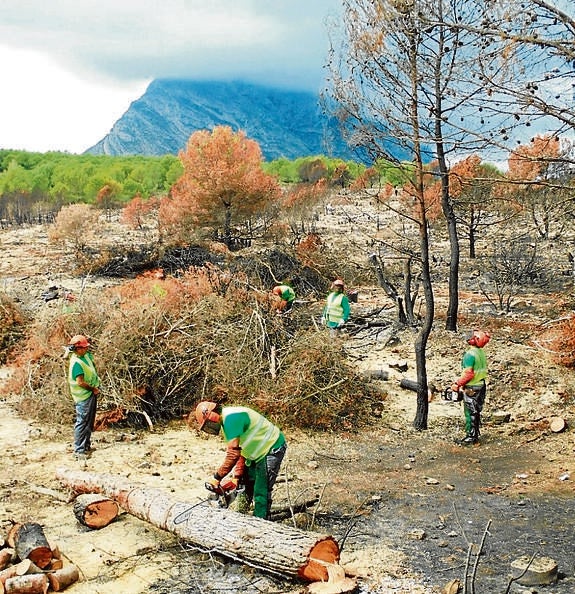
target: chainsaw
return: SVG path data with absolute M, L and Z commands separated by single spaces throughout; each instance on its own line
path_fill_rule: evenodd
M 460 402 L 463 398 L 463 389 L 461 388 L 457 391 L 452 390 L 451 387 L 446 387 L 442 392 L 442 396 L 443 400 L 454 402 Z
M 228 508 L 236 498 L 238 494 L 243 488 L 237 486 L 230 481 L 223 480 L 217 487 L 209 483 L 205 482 L 205 487 L 210 493 L 209 499 L 216 502 L 220 508 Z

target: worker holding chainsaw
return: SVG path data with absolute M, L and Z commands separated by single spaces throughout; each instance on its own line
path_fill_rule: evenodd
M 251 408 L 240 406 L 222 406 L 213 402 L 205 401 L 199 403 L 195 410 L 195 418 L 202 432 L 217 436 L 221 429 L 227 444 L 226 457 L 214 475 L 206 483 L 206 488 L 213 492 L 224 492 L 236 489 L 243 478 L 247 501 L 254 504 L 253 515 L 260 518 L 269 519 L 272 501 L 272 493 L 287 446 L 283 432 L 262 415 Z
M 480 417 L 486 396 L 487 360 L 483 349 L 490 340 L 490 336 L 488 332 L 480 330 L 474 330 L 466 335 L 466 340 L 470 347 L 463 355 L 461 366 L 462 370 L 460 378 L 452 384 L 451 389 L 462 395 L 464 408 L 466 436 L 459 442 L 463 445 L 473 445 L 479 441 L 480 429 Z

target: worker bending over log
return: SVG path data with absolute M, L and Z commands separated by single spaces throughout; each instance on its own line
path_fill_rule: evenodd
M 211 490 L 219 489 L 221 480 L 233 471 L 232 480 L 239 482 L 240 478 L 237 465 L 241 458 L 245 459 L 245 468 L 243 479 L 248 503 L 253 502 L 253 516 L 269 520 L 272 502 L 272 493 L 287 446 L 283 432 L 262 415 L 251 408 L 241 406 L 223 407 L 217 403 L 205 401 L 199 403 L 195 410 L 195 418 L 201 430 L 211 435 L 218 435 L 221 429 L 227 444 L 226 457 L 216 472 L 206 483 L 207 488 Z M 189 421 L 193 415 L 189 415 Z

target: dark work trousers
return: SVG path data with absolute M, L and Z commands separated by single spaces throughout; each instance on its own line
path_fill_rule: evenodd
M 466 434 L 477 439 L 479 437 L 480 417 L 486 397 L 486 385 L 484 381 L 482 384 L 475 386 L 466 385 L 464 389 L 463 401 L 464 407 L 464 411 L 466 422 Z
M 94 426 L 97 407 L 97 399 L 96 395 L 92 393 L 86 400 L 75 403 L 76 417 L 74 428 L 74 453 L 79 454 L 87 453 L 91 447 L 91 436 Z
M 246 498 L 250 503 L 253 499 L 254 507 L 253 516 L 268 519 L 269 519 L 272 502 L 272 491 L 279 473 L 280 467 L 287 449 L 287 444 L 284 444 L 278 448 L 272 450 L 261 460 L 257 463 L 253 462 L 246 468 L 247 472 L 246 489 Z

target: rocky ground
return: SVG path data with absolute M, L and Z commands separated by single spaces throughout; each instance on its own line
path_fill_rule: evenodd
M 558 311 L 552 298 L 527 300 L 524 310 L 494 321 L 497 327 L 489 346 L 490 384 L 480 445 L 464 449 L 453 441 L 462 436 L 463 416 L 461 406 L 436 397 L 430 404 L 429 431 L 415 432 L 410 426 L 415 414 L 415 394 L 398 386 L 400 378 L 415 378 L 411 329 L 395 335 L 358 335 L 344 342 L 361 371 L 382 371 L 387 378 L 375 380 L 382 392 L 382 404 L 369 430 L 346 434 L 287 432 L 289 448 L 282 479 L 276 488 L 275 505 L 317 493 L 322 499 L 299 523 L 334 535 L 343 546 L 342 561 L 348 573 L 358 575 L 361 593 L 439 593 L 451 580 L 468 578 L 468 593 L 473 583 L 478 593 L 537 592 L 539 587 L 509 583 L 512 562 L 519 557 L 536 555 L 553 558 L 559 566 L 559 580 L 543 590 L 551 594 L 575 592 L 575 572 L 572 541 L 575 513 L 575 434 L 575 373 L 554 364 L 534 340 L 541 325 L 552 322 Z M 302 592 L 304 587 L 195 549 L 164 532 L 125 513 L 107 528 L 91 532 L 78 524 L 72 512 L 70 495 L 55 478 L 56 468 L 78 468 L 70 453 L 71 427 L 45 426 L 15 416 L 9 399 L 0 403 L 0 519 L 5 529 L 13 521 L 40 522 L 50 543 L 57 543 L 65 558 L 79 566 L 82 580 L 68 590 L 77 594 L 159 592 L 163 593 Z M 89 471 L 114 473 L 146 485 L 164 488 L 183 501 L 196 502 L 205 499 L 204 480 L 224 453 L 222 441 L 192 433 L 181 422 L 149 431 L 108 430 L 94 434 L 96 451 L 88 462 Z M 55 266 L 38 264 L 39 259 L 55 254 L 36 228 L 0 236 L 4 256 L 0 265 L 2 289 L 38 295 L 53 283 L 74 288 L 74 281 Z M 428 352 L 429 378 L 442 387 L 455 378 L 464 346 L 461 336 L 443 331 L 439 322 L 432 335 Z M 381 295 L 376 287 L 360 287 L 356 311 L 370 308 Z M 462 311 L 476 311 L 477 296 L 462 294 Z M 565 418 L 568 429 L 557 434 L 550 430 L 551 418 Z M 500 410 L 509 413 L 509 422 L 498 423 Z M 406 371 L 397 370 L 397 361 L 407 363 Z M 88 289 L 98 279 L 87 279 Z

